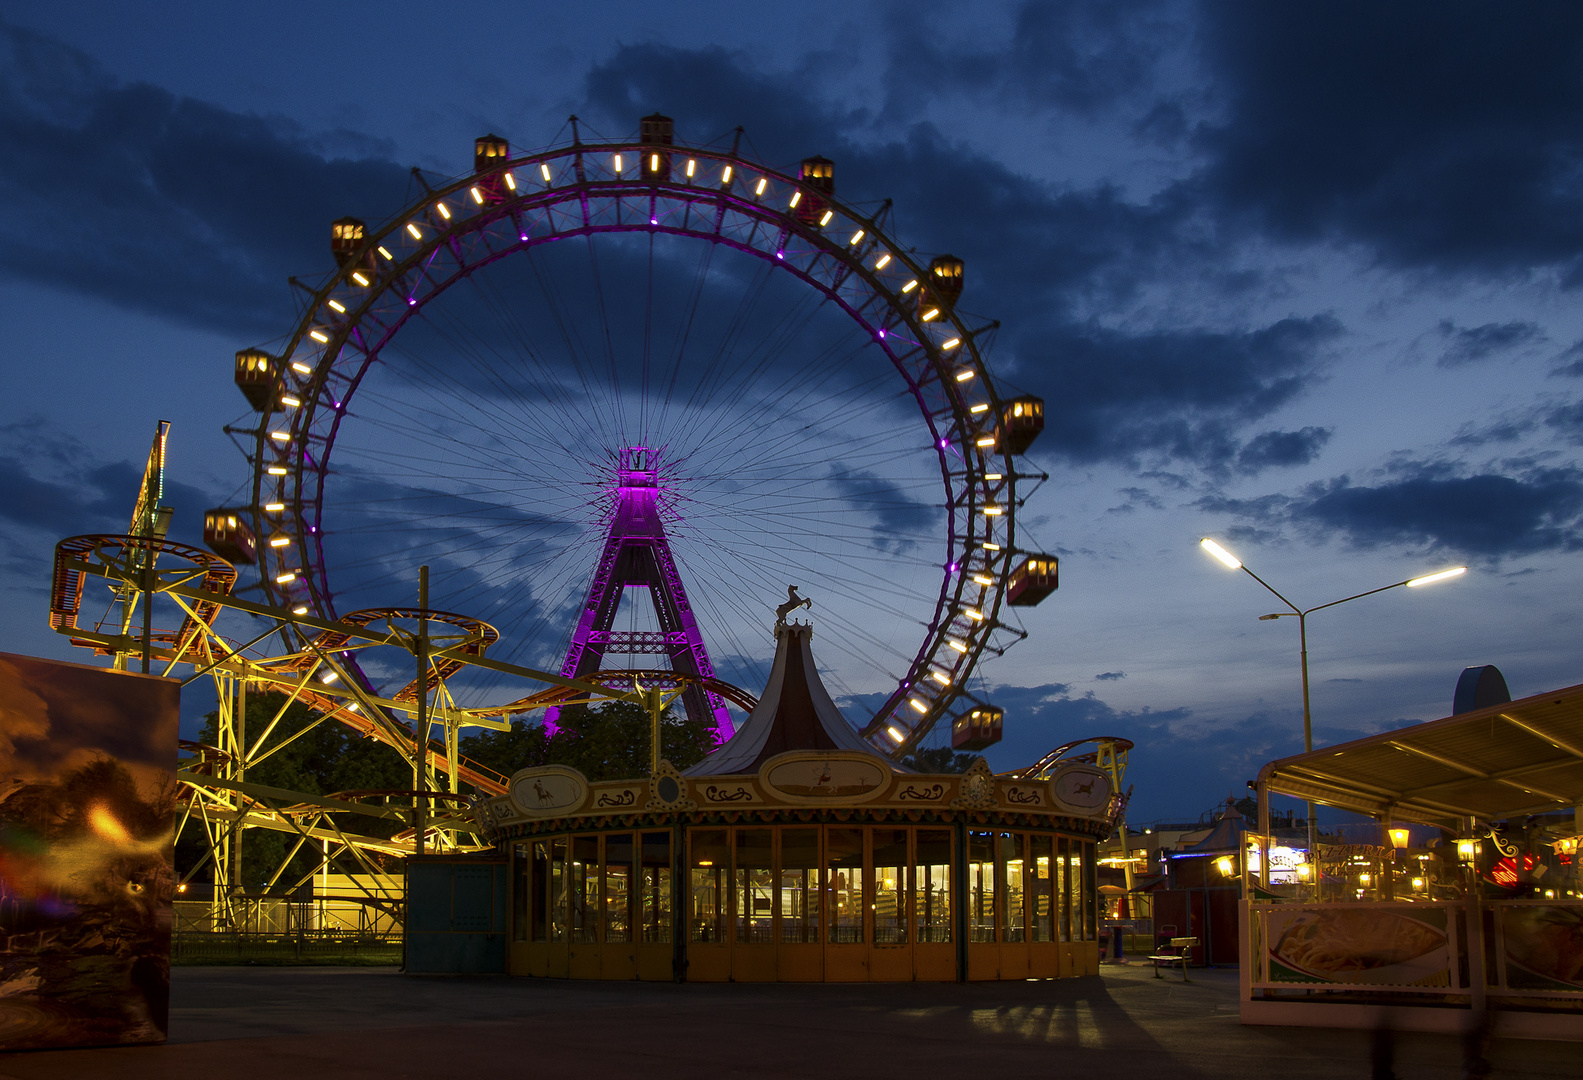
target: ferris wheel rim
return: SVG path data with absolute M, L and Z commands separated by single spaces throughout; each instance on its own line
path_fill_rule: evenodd
M 829 298 L 877 343 L 908 388 L 931 435 L 946 497 L 946 557 L 939 594 L 921 645 L 891 694 L 861 730 L 871 738 L 889 732 L 890 744 L 875 743 L 894 755 L 911 748 L 946 715 L 987 648 L 998 621 L 1015 547 L 1016 471 L 1012 453 L 985 447 L 1002 403 L 971 329 L 954 309 L 935 322 L 920 318 L 909 293 L 926 279 L 926 271 L 880 225 L 824 191 L 812 195 L 827 212 L 819 226 L 800 220 L 794 209 L 810 189 L 800 180 L 732 153 L 673 144 L 577 143 L 510 158 L 486 173 L 474 173 L 433 189 L 366 237 L 352 265 L 387 263 L 360 288 L 343 266 L 321 284 L 280 357 L 280 381 L 299 392 L 284 441 L 264 414 L 252 454 L 255 533 L 266 536 L 265 506 L 285 506 L 277 532 L 290 534 L 295 566 L 285 548 L 261 548 L 260 585 L 283 606 L 303 603 L 297 584 L 306 584 L 306 602 L 324 615 L 335 616 L 330 566 L 323 549 L 324 482 L 346 407 L 373 362 L 414 314 L 481 267 L 555 240 L 608 233 L 679 235 L 758 257 Z M 665 177 L 597 177 L 599 161 L 656 152 L 689 158 L 688 183 Z M 659 215 L 620 221 L 621 199 L 669 200 L 683 209 L 684 223 L 696 207 L 718 211 L 712 229 L 662 224 Z M 480 196 L 480 185 L 533 168 L 555 181 L 490 202 Z M 727 236 L 721 225 L 728 213 L 777 231 L 774 252 Z M 381 323 L 378 339 L 358 343 L 359 331 L 381 300 L 397 289 L 407 294 L 395 317 Z M 978 415 L 947 375 L 970 370 L 990 408 Z M 922 371 L 933 370 L 946 408 L 932 411 L 921 380 L 903 362 L 923 356 Z M 540 228 L 557 208 L 576 200 L 581 206 L 582 225 Z M 713 189 L 690 182 L 695 164 L 706 162 L 721 169 L 727 181 Z M 618 220 L 595 224 L 588 211 L 591 199 L 614 200 Z M 485 231 L 510 219 L 518 241 L 489 248 Z M 966 601 L 969 561 L 976 553 L 993 573 L 975 576 L 977 599 Z M 923 682 L 933 663 L 949 647 L 949 681 Z M 325 404 L 332 417 L 315 454 L 310 426 Z M 836 243 L 825 227 L 835 220 L 858 227 L 848 244 Z M 755 178 L 751 199 L 732 190 L 732 171 Z M 457 256 L 444 277 L 431 276 L 430 267 L 444 249 Z M 356 373 L 332 390 L 331 377 L 349 354 Z M 786 257 L 788 240 L 807 244 L 808 266 Z M 485 252 L 471 259 L 461 253 L 461 241 L 483 239 Z M 822 259 L 841 267 L 827 283 L 812 272 Z M 905 287 L 888 286 L 879 274 L 889 264 L 905 270 L 885 277 L 911 280 Z M 855 280 L 867 287 L 861 307 L 841 288 Z M 793 193 L 785 210 L 774 209 L 762 195 Z M 864 264 L 876 250 L 884 254 L 876 268 Z M 522 218 L 537 211 L 541 220 L 524 224 Z M 1004 466 L 993 473 L 988 463 L 997 458 Z M 266 496 L 273 482 L 279 497 Z

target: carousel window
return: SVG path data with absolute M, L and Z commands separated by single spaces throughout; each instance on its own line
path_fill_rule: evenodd
M 605 848 L 604 871 L 604 942 L 612 944 L 626 944 L 632 941 L 631 913 L 634 846 L 632 833 L 608 834 L 604 840 Z
M 1057 837 L 1057 873 L 1055 885 L 1058 910 L 1059 940 L 1063 942 L 1072 940 L 1071 904 L 1070 900 L 1073 887 L 1070 863 L 1072 842 L 1063 837 Z
M 1098 940 L 1096 845 L 1092 842 L 1080 842 L 1082 878 L 1081 902 L 1084 913 L 1085 940 Z
M 875 944 L 898 944 L 907 942 L 906 909 L 908 858 L 908 833 L 907 829 L 875 828 L 873 832 L 874 932 Z
M 952 836 L 948 829 L 918 829 L 916 838 L 915 891 L 915 939 L 920 942 L 950 942 L 952 938 L 951 886 Z
M 1028 891 L 1030 898 L 1032 940 L 1036 942 L 1049 942 L 1054 940 L 1053 903 L 1054 899 L 1051 880 L 1053 857 L 1053 837 L 1048 834 L 1033 834 L 1030 838 L 1030 850 Z
M 725 942 L 726 902 L 730 852 L 726 830 L 692 830 L 689 847 L 691 863 L 689 884 L 691 940 L 699 942 Z
M 533 849 L 535 845 L 521 843 L 512 846 L 513 894 L 513 938 L 518 941 L 528 941 L 536 908 L 542 910 L 543 904 L 533 904 Z M 532 940 L 543 940 L 542 936 L 535 936 Z
M 815 943 L 819 942 L 819 830 L 815 828 L 784 828 L 781 833 L 781 941 L 791 943 Z
M 863 830 L 859 828 L 829 828 L 827 835 L 827 885 L 829 892 L 830 943 L 859 943 L 863 942 L 864 880 Z
M 641 847 L 642 897 L 641 902 L 642 940 L 646 943 L 667 943 L 671 942 L 672 904 L 671 834 L 667 832 L 648 832 L 642 834 Z
M 573 836 L 571 844 L 571 864 L 569 870 L 569 885 L 572 922 L 572 941 L 579 944 L 598 942 L 599 869 L 598 836 Z
M 768 828 L 735 830 L 735 877 L 737 942 L 758 944 L 773 942 L 774 891 L 773 886 L 772 831 Z
M 995 942 L 995 910 L 996 890 L 994 853 L 995 836 L 992 832 L 969 832 L 968 848 L 969 934 L 969 942 Z
M 561 837 L 549 842 L 548 876 L 549 940 L 554 943 L 566 943 L 570 937 L 566 868 L 567 838 Z
M 1002 920 L 1000 941 L 1008 943 L 1022 943 L 1024 939 L 1025 836 L 1020 833 L 1001 833 L 998 839 L 998 861 L 1003 887 Z

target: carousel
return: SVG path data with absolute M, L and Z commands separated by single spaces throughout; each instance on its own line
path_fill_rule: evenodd
M 1040 778 L 997 777 L 980 758 L 966 773 L 930 775 L 911 771 L 878 754 L 848 723 L 821 682 L 812 652 L 813 626 L 784 620 L 776 624 L 777 651 L 768 685 L 741 729 L 686 773 L 661 760 L 648 777 L 592 783 L 574 769 L 549 765 L 513 775 L 508 793 L 476 804 L 480 823 L 509 861 L 509 972 L 540 977 L 698 981 L 954 981 L 1070 977 L 1098 972 L 1096 844 L 1113 830 L 1120 803 L 1106 770 L 1086 762 L 1067 764 Z

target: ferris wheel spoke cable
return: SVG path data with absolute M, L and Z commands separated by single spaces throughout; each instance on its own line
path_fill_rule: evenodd
M 620 392 L 620 382 L 615 353 L 610 331 L 610 321 L 607 313 L 603 282 L 600 272 L 594 234 L 588 233 L 586 237 L 599 321 L 602 342 L 610 376 L 610 391 L 616 422 L 616 436 L 625 443 L 625 427 L 619 410 Z
M 765 545 L 764 549 L 784 556 L 781 568 L 794 570 L 804 578 L 831 581 L 828 572 L 820 570 L 795 557 L 806 554 L 806 548 L 798 546 Z M 740 550 L 742 545 L 723 544 L 712 539 L 706 539 L 702 542 L 713 549 L 717 554 L 735 561 L 741 561 Z M 907 613 L 895 607 L 876 592 L 868 591 L 865 600 L 868 605 L 882 608 L 891 614 L 911 618 Z M 850 595 L 861 590 L 855 589 L 847 582 L 832 585 L 843 595 Z M 926 597 L 914 595 L 918 600 Z M 758 570 L 762 577 L 763 567 Z
M 480 410 L 485 403 L 495 412 L 500 423 L 493 430 L 557 432 L 555 400 L 560 400 L 560 409 L 573 410 L 579 408 L 564 386 L 522 342 L 515 342 L 516 356 L 509 357 L 490 347 L 491 356 L 480 356 L 476 333 L 464 323 L 451 322 L 438 311 L 424 320 L 448 347 L 465 360 L 480 377 L 498 389 L 498 400 L 481 399 L 475 388 L 456 377 L 452 364 L 421 358 L 424 368 L 433 377 L 455 387 L 455 400 Z M 539 372 L 539 379 L 530 385 L 547 399 L 541 403 L 522 393 L 523 388 L 506 380 L 502 372 L 515 368 L 525 353 L 528 365 Z M 481 286 L 479 294 L 488 300 L 489 295 Z M 559 444 L 562 452 L 571 452 L 567 445 Z M 515 414 L 505 409 L 506 404 L 515 410 Z M 504 305 L 490 304 L 497 309 Z
M 683 360 L 687 353 L 705 286 L 708 280 L 716 245 L 710 243 L 703 245 L 703 256 L 698 260 L 691 291 L 686 308 L 686 317 L 677 331 L 671 350 L 671 366 L 658 421 L 661 431 L 665 430 Z

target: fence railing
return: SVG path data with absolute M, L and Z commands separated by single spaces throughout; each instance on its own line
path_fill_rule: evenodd
M 235 896 L 226 901 L 176 901 L 174 905 L 172 960 L 179 963 L 245 963 L 251 961 L 282 963 L 399 963 L 403 952 L 400 901 L 376 904 L 341 898 L 248 897 Z

